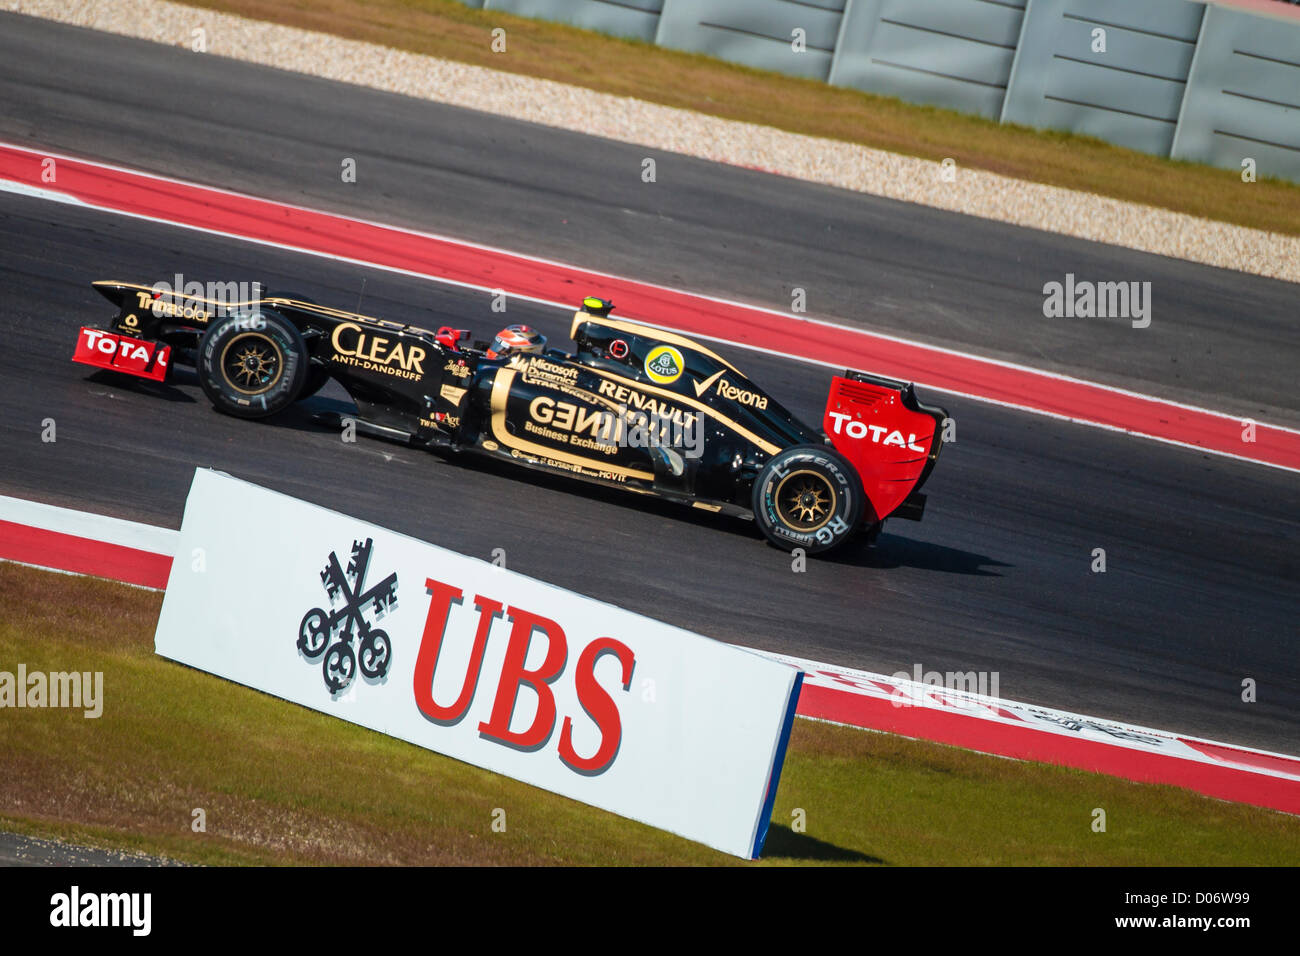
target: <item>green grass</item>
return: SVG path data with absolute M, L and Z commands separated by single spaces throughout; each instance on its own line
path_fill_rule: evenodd
M 161 596 L 154 592 L 0 563 L 0 671 L 103 671 L 105 710 L 97 721 L 70 710 L 0 710 L 0 829 L 206 864 L 614 864 L 619 865 L 732 864 L 740 861 L 679 838 L 164 660 L 151 652 Z M 1000 864 L 1273 864 L 1294 864 L 1300 857 L 1300 820 L 1285 814 L 1217 801 L 1178 789 L 1135 784 L 1086 773 L 978 755 L 958 749 L 808 721 L 797 720 L 763 863 Z M 191 831 L 193 808 L 206 811 L 206 833 Z M 1107 832 L 1092 832 L 1093 809 L 1106 810 Z M 505 810 L 506 832 L 492 831 L 493 810 Z M 796 810 L 807 826 L 796 833 Z
M 981 118 L 749 68 L 558 24 L 469 8 L 453 0 L 187 0 L 192 5 L 561 82 L 728 118 L 856 143 L 932 160 L 952 157 L 960 167 L 984 169 L 1022 179 L 1077 189 L 1240 225 L 1300 235 L 1300 184 L 1268 178 L 1249 184 L 1241 182 L 1240 172 L 1167 159 L 1113 146 L 1095 138 L 998 124 Z M 507 52 L 493 53 L 490 46 L 492 28 L 507 29 Z

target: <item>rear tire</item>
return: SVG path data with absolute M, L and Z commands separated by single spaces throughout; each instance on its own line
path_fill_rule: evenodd
M 201 340 L 197 368 L 201 386 L 217 410 L 242 418 L 253 419 L 271 416 L 292 404 L 301 394 L 309 374 L 309 357 L 302 335 L 293 324 L 278 313 L 262 310 L 233 313 L 210 325 Z
M 753 511 L 756 523 L 771 543 L 787 552 L 801 547 L 808 553 L 822 553 L 837 547 L 853 536 L 860 526 L 866 502 L 860 478 L 850 462 L 829 446 L 801 445 L 782 450 L 764 466 L 755 482 L 753 494 Z

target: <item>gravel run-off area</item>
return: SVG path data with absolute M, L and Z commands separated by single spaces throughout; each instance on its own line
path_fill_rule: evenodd
M 649 148 L 768 171 L 798 179 L 1263 276 L 1300 282 L 1300 238 L 1224 223 L 1073 190 L 962 168 L 945 178 L 941 164 L 848 143 L 792 133 L 558 83 L 157 0 L 0 0 L 1 9 L 193 50 L 200 29 L 205 55 L 221 56 L 583 133 L 599 128 L 603 137 Z

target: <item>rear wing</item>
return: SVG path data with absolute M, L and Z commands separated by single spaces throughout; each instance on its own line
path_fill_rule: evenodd
M 948 416 L 944 409 L 923 404 L 917 399 L 913 384 L 852 370 L 833 379 L 822 424 L 830 443 L 856 467 L 877 521 L 893 515 L 919 521 L 924 511 L 925 496 L 919 493 L 934 466 L 942 446 L 942 428 Z

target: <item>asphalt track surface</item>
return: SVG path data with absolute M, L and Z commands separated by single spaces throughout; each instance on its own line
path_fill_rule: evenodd
M 126 867 L 169 866 L 180 865 L 164 859 L 131 853 L 83 847 L 59 841 L 37 838 L 11 833 L 0 833 L 0 867 L 82 867 L 93 866 Z
M 792 572 L 790 558 L 766 545 L 751 524 L 509 468 L 457 463 L 373 439 L 346 445 L 310 413 L 349 408 L 337 387 L 268 423 L 244 423 L 215 414 L 189 374 L 173 387 L 122 383 L 68 362 L 78 325 L 99 323 L 111 308 L 87 284 L 92 278 L 253 280 L 352 309 L 365 278 L 364 312 L 417 323 L 469 325 L 486 337 L 502 322 L 482 294 L 40 200 L 0 195 L 0 492 L 176 527 L 194 466 L 209 466 L 484 559 L 504 547 L 510 568 L 715 637 L 869 670 L 997 671 L 1004 697 L 1293 753 L 1300 724 L 1300 660 L 1294 650 L 1300 562 L 1300 482 L 1290 473 L 936 394 L 959 424 L 931 481 L 925 522 L 890 522 L 878 544 Z M 1300 417 L 1292 286 L 664 155 L 653 192 L 638 189 L 642 150 L 11 16 L 0 16 L 0 138 L 448 234 L 765 304 L 779 304 L 789 285 L 805 285 L 818 314 L 1206 405 L 1292 424 Z M 1158 297 L 1151 330 L 1119 324 L 1052 324 L 1041 318 L 1041 283 L 1069 271 L 1102 279 L 1152 279 Z M 800 416 L 819 421 L 829 373 L 779 358 L 738 351 L 735 361 Z M 569 315 L 512 303 L 507 319 L 530 322 L 563 346 Z M 337 184 L 339 157 L 358 155 L 360 179 L 351 193 Z M 1093 548 L 1106 549 L 1107 573 L 1091 573 Z M 1243 679 L 1257 681 L 1258 702 L 1241 701 Z M 41 442 L 43 419 L 56 420 L 57 442 Z
M 1300 324 L 1295 322 L 1295 285 L 814 185 L 431 103 L 10 14 L 0 14 L 0 139 L 124 165 L 288 202 L 500 246 L 520 252 L 783 310 L 791 305 L 791 288 L 805 288 L 811 314 L 1292 427 L 1300 427 Z M 1153 304 L 1151 327 L 1136 330 L 1125 319 L 1046 319 L 1042 286 L 1069 273 L 1093 281 L 1150 281 Z M 357 160 L 357 182 L 344 184 L 339 173 L 344 156 Z M 656 158 L 656 183 L 641 182 L 642 159 Z
M 888 673 L 903 669 L 998 671 L 1003 696 L 1286 751 L 1294 746 L 1300 673 L 1293 648 L 1299 490 L 1293 474 L 976 403 L 948 404 L 959 426 L 928 487 L 931 505 L 924 523 L 891 521 L 878 544 L 793 572 L 790 557 L 767 546 L 751 524 L 499 466 L 457 464 L 394 444 L 366 439 L 350 444 L 312 420 L 312 412 L 349 409 L 337 386 L 268 423 L 247 423 L 215 414 L 190 374 L 173 386 L 123 383 L 68 361 L 79 325 L 104 319 L 112 308 L 87 286 L 88 275 L 147 280 L 181 271 L 192 277 L 256 276 L 268 285 L 352 309 L 365 276 L 364 311 L 411 323 L 489 325 L 502 321 L 485 295 L 41 200 L 0 195 L 1 382 L 8 412 L 0 423 L 1 491 L 176 527 L 194 466 L 209 466 L 484 559 L 503 547 L 509 567 L 718 638 Z M 830 373 L 773 357 L 746 353 L 740 364 L 804 418 L 819 419 Z M 513 304 L 507 317 L 535 325 L 557 345 L 565 340 L 568 313 Z M 1247 676 L 1260 683 L 1259 703 L 1241 703 L 1240 683 Z M 1107 572 L 1092 573 L 1092 549 L 1106 549 Z M 41 441 L 42 421 L 53 418 L 57 441 Z

